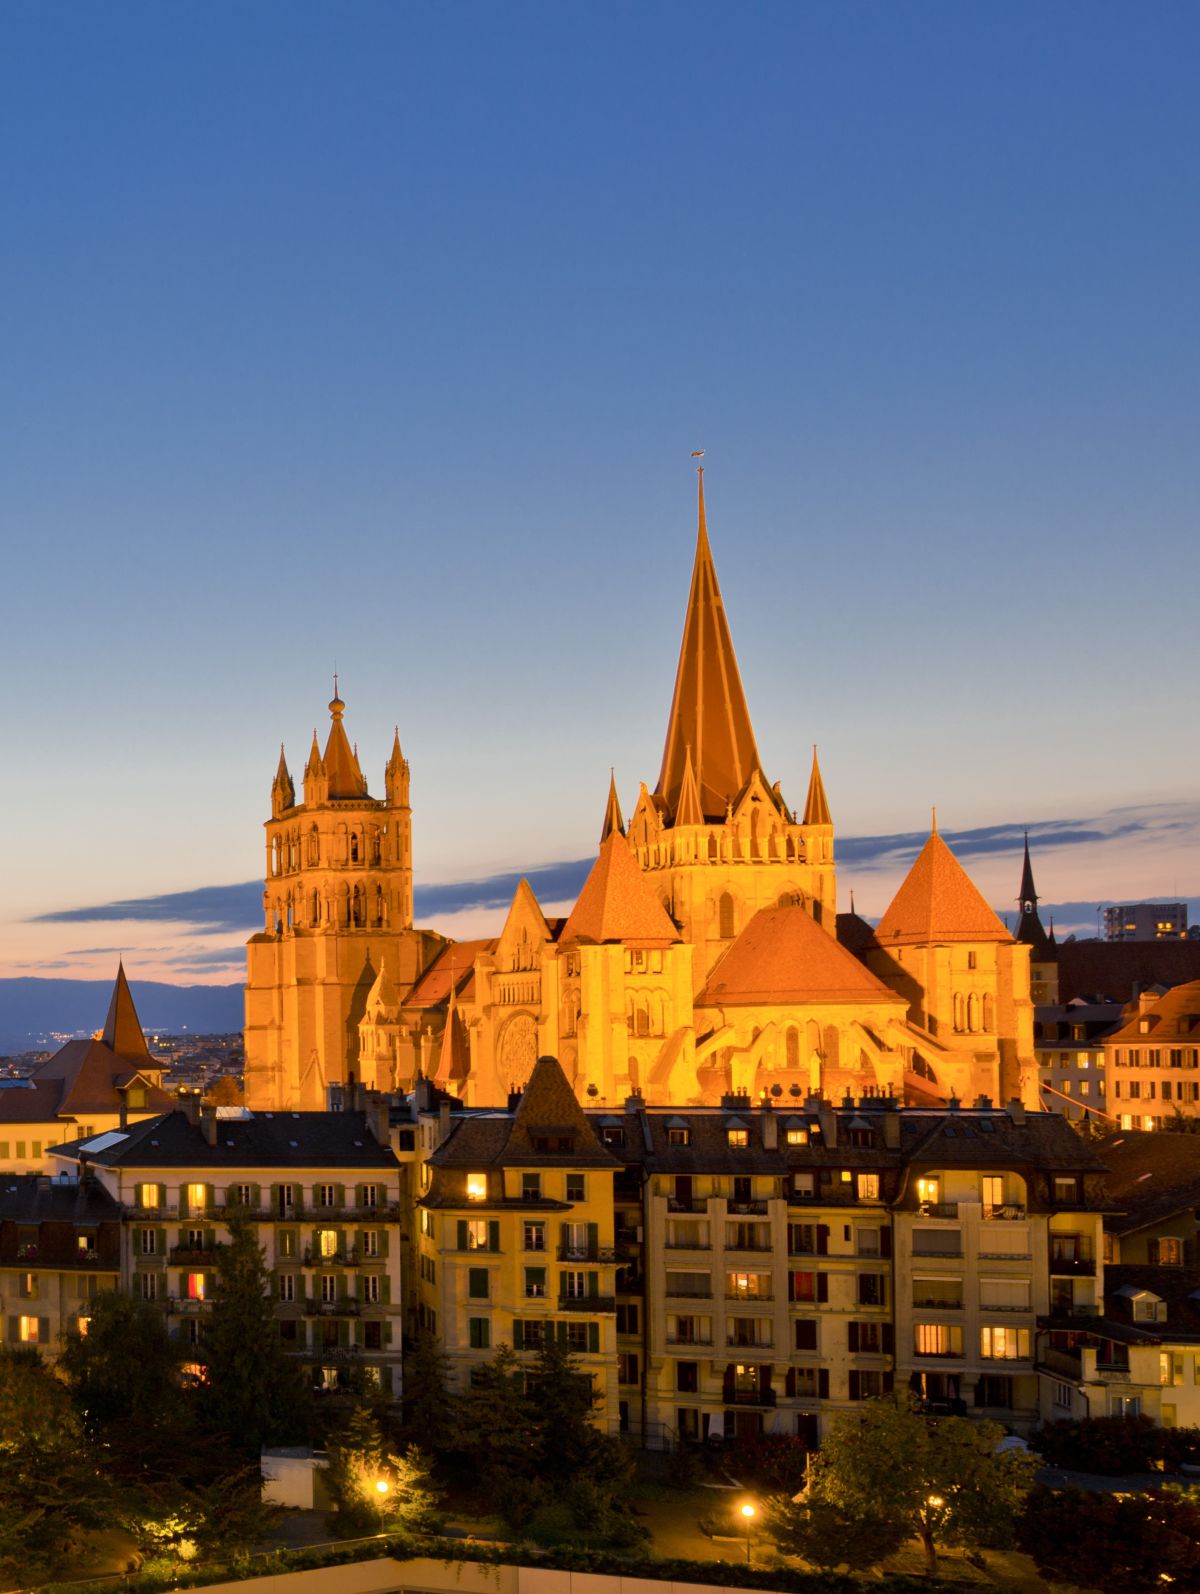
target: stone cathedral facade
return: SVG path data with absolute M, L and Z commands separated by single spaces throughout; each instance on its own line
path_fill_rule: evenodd
M 355 1081 L 390 1094 L 429 1077 L 470 1105 L 497 1104 L 526 1083 L 539 1055 L 557 1056 L 581 1103 L 616 1106 L 632 1095 L 659 1106 L 715 1103 L 730 1092 L 783 1101 L 879 1095 L 919 1104 L 982 1096 L 1037 1105 L 1028 948 L 1008 933 L 934 829 L 878 927 L 838 908 L 834 828 L 815 751 L 805 805 L 794 811 L 761 766 L 707 534 L 702 472 L 696 554 L 661 768 L 653 791 L 643 782 L 626 826 L 614 783 L 608 794 L 596 861 L 567 919 L 550 919 L 522 881 L 498 937 L 459 944 L 413 926 L 409 770 L 396 737 L 385 771 L 383 797 L 371 797 L 335 690 L 325 750 L 314 736 L 299 803 L 282 751 L 271 795 L 263 930 L 249 942 L 246 996 L 246 1083 L 251 1108 L 321 1108 L 330 1084 Z

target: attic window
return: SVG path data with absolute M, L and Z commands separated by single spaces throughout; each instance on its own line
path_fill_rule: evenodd
M 803 1146 L 808 1144 L 809 1137 L 807 1128 L 791 1128 L 786 1131 L 786 1144 L 792 1146 Z
M 673 1127 L 667 1129 L 667 1144 L 673 1146 L 689 1146 L 691 1141 L 691 1131 L 689 1127 Z
M 486 1200 L 487 1195 L 487 1178 L 486 1173 L 467 1173 L 467 1200 L 478 1201 Z
M 726 1130 L 727 1143 L 730 1148 L 745 1148 L 749 1146 L 749 1132 L 747 1128 L 741 1127 L 731 1127 Z
M 606 1126 L 601 1129 L 601 1141 L 607 1147 L 623 1147 L 625 1142 L 624 1128 Z

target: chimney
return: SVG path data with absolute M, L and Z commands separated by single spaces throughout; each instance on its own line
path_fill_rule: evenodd
M 369 1100 L 365 1115 L 368 1129 L 374 1139 L 382 1146 L 390 1146 L 390 1116 L 389 1105 L 386 1099 L 375 1096 Z
M 507 1101 L 507 1110 L 511 1113 L 515 1113 L 519 1107 L 523 1094 L 521 1089 L 509 1090 Z
M 882 1117 L 882 1128 L 883 1142 L 886 1149 L 893 1150 L 899 1150 L 901 1143 L 901 1120 L 900 1113 L 890 1102 Z
M 1143 1014 L 1153 1008 L 1158 999 L 1153 989 L 1138 990 L 1137 998 L 1139 1014 Z
M 990 1097 L 984 1094 L 980 1094 L 976 1099 L 974 1105 L 975 1109 L 981 1111 L 990 1111 L 992 1107 L 992 1102 Z
M 450 1131 L 451 1107 L 449 1101 L 442 1101 L 439 1106 L 439 1128 L 438 1143 L 441 1144 L 448 1136 Z
M 627 1113 L 635 1113 L 644 1110 L 646 1104 L 643 1096 L 638 1092 L 633 1092 L 625 1100 L 623 1110 Z
M 1006 1105 L 1006 1110 L 1014 1126 L 1024 1126 L 1026 1122 L 1026 1111 L 1024 1105 L 1019 1099 L 1014 1097 Z
M 207 1105 L 200 1105 L 199 1110 L 199 1123 L 208 1146 L 214 1149 L 217 1143 L 217 1122 L 215 1106 Z
M 80 1153 L 78 1158 L 79 1182 L 81 1186 L 89 1184 L 94 1178 L 89 1158 L 86 1153 Z
M 118 1117 L 119 1121 L 119 1129 L 124 1132 L 127 1128 L 128 1114 L 126 1095 L 123 1089 L 119 1093 Z
M 827 1149 L 836 1149 L 838 1142 L 838 1123 L 837 1114 L 832 1105 L 822 1100 L 818 1112 L 818 1116 L 824 1144 Z
M 338 1081 L 331 1081 L 326 1084 L 326 1112 L 337 1113 L 344 1110 L 344 1096 L 342 1083 Z
M 946 1102 L 947 1110 L 951 1112 L 958 1112 L 961 1106 L 961 1102 L 957 1095 L 952 1093 Z
M 778 1124 L 768 1100 L 763 1100 L 761 1111 L 762 1142 L 765 1150 L 774 1151 L 778 1149 Z
M 181 1092 L 178 1099 L 190 1125 L 198 1126 L 200 1121 L 200 1097 L 198 1092 L 192 1091 Z

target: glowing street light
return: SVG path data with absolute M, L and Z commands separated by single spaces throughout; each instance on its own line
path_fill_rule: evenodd
M 381 1479 L 376 1482 L 375 1487 L 376 1491 L 382 1496 L 386 1496 L 389 1491 L 390 1485 L 386 1480 Z
M 751 1564 L 751 1527 L 756 1514 L 756 1509 L 754 1505 L 748 1502 L 741 1505 L 740 1510 L 745 1522 L 746 1532 L 746 1545 L 747 1565 Z

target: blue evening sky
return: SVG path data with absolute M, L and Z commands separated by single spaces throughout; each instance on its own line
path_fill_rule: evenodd
M 1193 4 L 435 4 L 74 4 L 13 0 L 0 11 L 0 660 L 9 694 L 0 854 L 6 964 L 33 913 L 253 878 L 280 738 L 298 775 L 336 667 L 374 789 L 397 721 L 413 767 L 416 861 L 423 880 L 453 880 L 585 856 L 594 847 L 611 763 L 627 806 L 657 776 L 694 543 L 693 448 L 707 448 L 710 532 L 767 775 L 800 802 L 815 739 L 842 834 L 915 830 L 936 800 L 947 828 L 1045 821 L 1197 796 L 1195 623 L 1200 452 L 1199 9 Z M 1117 885 L 1076 851 L 1062 898 L 1197 891 L 1196 840 Z M 73 946 L 57 926 L 37 948 Z

